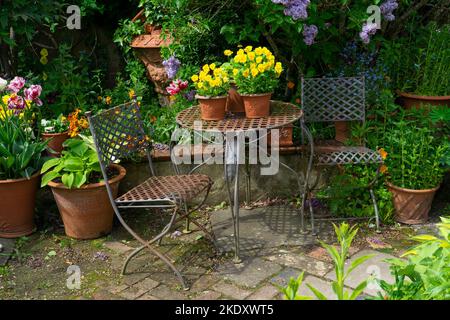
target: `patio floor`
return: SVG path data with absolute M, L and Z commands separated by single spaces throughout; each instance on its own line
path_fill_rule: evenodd
M 77 241 L 66 238 L 60 226 L 33 235 L 18 248 L 14 257 L 0 275 L 0 299 L 208 299 L 282 299 L 281 295 L 276 286 L 285 286 L 290 277 L 296 277 L 305 270 L 305 281 L 322 290 L 329 298 L 333 298 L 330 284 L 334 272 L 330 259 L 315 237 L 300 235 L 298 212 L 285 203 L 241 211 L 242 263 L 237 265 L 232 262 L 233 234 L 229 210 L 221 208 L 212 213 L 212 223 L 217 239 L 215 246 L 198 232 L 178 237 L 165 239 L 161 249 L 174 259 L 191 285 L 191 291 L 183 291 L 174 275 L 159 261 L 144 252 L 130 264 L 131 275 L 119 276 L 125 256 L 137 245 L 118 224 L 111 235 L 104 239 L 89 241 Z M 364 254 L 373 253 L 377 255 L 359 267 L 348 281 L 349 287 L 354 287 L 371 274 L 377 274 L 383 279 L 392 279 L 384 259 L 399 255 L 411 245 L 407 237 L 417 232 L 434 232 L 433 224 L 414 229 L 406 227 L 394 227 L 384 230 L 383 234 L 377 234 L 363 223 L 351 251 L 350 261 Z M 134 225 L 141 226 L 141 231 L 149 237 L 158 230 L 148 227 L 162 224 L 161 217 L 136 213 L 131 216 Z M 78 265 L 82 273 L 80 290 L 70 290 L 66 287 L 67 269 L 71 265 Z M 319 238 L 328 243 L 335 243 L 330 223 L 322 223 Z M 364 294 L 376 293 L 376 286 L 371 284 Z M 299 293 L 311 296 L 311 292 L 303 285 Z

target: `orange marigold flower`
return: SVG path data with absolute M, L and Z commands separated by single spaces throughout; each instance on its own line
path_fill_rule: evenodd
M 112 102 L 112 98 L 109 96 L 108 95 L 105 99 L 105 103 L 108 105 L 110 105 Z
M 382 174 L 386 174 L 384 173 L 388 172 L 388 167 L 386 165 L 382 165 L 380 168 L 380 173 Z
M 385 150 L 386 149 L 382 148 L 378 150 L 379 153 L 383 160 L 385 160 L 387 158 L 388 154 Z

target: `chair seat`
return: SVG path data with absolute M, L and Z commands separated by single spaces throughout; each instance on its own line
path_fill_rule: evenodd
M 359 146 L 355 147 L 340 145 L 333 144 L 329 144 L 319 145 L 315 147 L 315 152 L 317 155 L 318 163 L 322 165 L 338 165 L 351 164 L 372 163 L 376 163 L 381 164 L 383 161 L 380 154 L 376 151 L 368 148 Z
M 212 182 L 208 175 L 181 175 L 179 176 L 162 176 L 152 177 L 147 180 L 126 193 L 115 200 L 116 203 L 120 204 L 134 202 L 143 202 L 152 200 L 175 199 L 181 199 L 186 201 L 194 198 L 207 188 Z

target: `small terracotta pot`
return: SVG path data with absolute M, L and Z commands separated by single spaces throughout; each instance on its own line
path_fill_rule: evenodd
M 114 212 L 109 199 L 105 183 L 99 183 L 86 185 L 79 189 L 68 189 L 61 183 L 49 182 L 51 188 L 64 224 L 66 235 L 73 238 L 83 240 L 94 239 L 105 236 L 112 231 Z M 117 197 L 119 185 L 120 181 L 125 177 L 126 171 L 124 167 L 114 164 L 110 166 L 120 173 L 109 181 L 114 197 Z
M 291 125 L 289 126 L 283 127 L 279 129 L 279 143 L 274 144 L 274 146 L 285 147 L 291 147 L 293 144 L 293 126 Z M 271 140 L 271 136 L 270 129 L 267 139 L 269 147 L 270 146 L 272 145 Z
M 406 189 L 395 186 L 388 182 L 387 186 L 393 197 L 393 201 L 396 212 L 395 220 L 401 223 L 413 225 L 426 223 L 428 219 L 428 215 L 435 195 L 440 186 L 433 189 L 419 190 Z
M 441 106 L 448 106 L 450 109 L 450 96 L 421 96 L 402 92 L 398 92 L 403 101 L 403 107 L 408 110 L 413 109 L 421 109 L 424 105 Z
M 266 94 L 243 95 L 241 94 L 244 104 L 246 116 L 247 118 L 254 119 L 266 117 L 270 115 L 270 102 L 272 93 L 264 93 Z
M 35 199 L 39 187 L 40 177 L 40 173 L 37 173 L 30 178 L 32 179 L 2 180 L 0 182 L 0 193 L 1 197 L 0 212 L 0 238 L 16 238 L 29 235 L 34 232 L 35 228 L 34 221 Z
M 197 101 L 198 100 L 201 110 L 201 116 L 202 120 L 210 121 L 214 121 L 223 120 L 225 117 L 225 113 L 227 101 L 227 96 L 214 97 L 210 97 L 196 96 Z
M 335 136 L 335 140 L 342 143 L 346 142 L 349 138 L 350 139 L 351 132 L 350 127 L 350 122 L 348 121 L 336 121 L 335 124 L 335 132 L 336 130 Z
M 244 102 L 242 97 L 241 97 L 237 91 L 237 87 L 233 86 L 232 87 L 229 91 L 226 110 L 229 112 L 236 114 L 244 114 L 245 112 Z
M 62 151 L 63 151 L 63 145 L 66 140 L 70 138 L 67 130 L 66 132 L 53 134 L 45 133 L 42 134 L 42 139 L 45 141 L 50 140 L 48 143 L 48 147 L 52 150 L 56 152 L 57 153 L 54 153 L 48 152 L 48 155 L 52 157 L 58 157 L 60 156 Z

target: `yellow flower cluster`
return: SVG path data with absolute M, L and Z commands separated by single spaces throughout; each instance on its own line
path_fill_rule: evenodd
M 249 77 L 250 75 L 254 78 L 261 74 L 265 73 L 267 71 L 274 71 L 279 78 L 283 70 L 282 64 L 279 62 L 275 63 L 275 57 L 270 50 L 265 47 L 259 47 L 253 50 L 253 46 L 248 46 L 243 49 L 239 49 L 236 55 L 233 59 L 234 63 L 241 65 L 242 66 L 233 68 L 233 75 L 237 76 L 241 68 L 243 77 Z M 225 55 L 229 55 L 231 51 L 226 49 Z
M 209 65 L 207 64 L 202 67 L 202 69 L 198 75 L 194 75 L 190 78 L 194 83 L 197 89 L 201 89 L 214 88 L 220 88 L 225 84 L 229 84 L 229 78 L 227 72 L 223 68 L 219 67 L 219 69 L 214 63 Z

